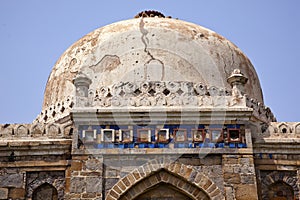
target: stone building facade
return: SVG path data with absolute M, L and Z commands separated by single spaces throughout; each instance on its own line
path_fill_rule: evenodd
M 4 124 L 0 126 L 0 199 L 57 200 L 57 199 L 122 200 L 176 199 L 247 200 L 289 200 L 300 199 L 299 188 L 300 166 L 300 122 L 277 122 L 270 109 L 264 105 L 260 84 L 254 68 L 248 58 L 232 43 L 215 32 L 194 24 L 165 16 L 155 11 L 146 11 L 129 20 L 118 22 L 95 30 L 82 38 L 69 48 L 56 63 L 49 77 L 45 91 L 42 113 L 30 124 Z

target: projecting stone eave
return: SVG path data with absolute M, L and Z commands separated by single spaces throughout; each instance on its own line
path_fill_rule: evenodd
M 73 109 L 72 113 L 72 117 L 75 124 L 87 125 L 95 123 L 97 124 L 101 123 L 106 124 L 119 124 L 130 125 L 147 123 L 148 124 L 154 124 L 167 123 L 171 124 L 192 123 L 201 124 L 230 123 L 242 121 L 248 121 L 252 115 L 253 109 L 245 107 L 225 108 L 210 108 L 188 107 L 134 107 L 132 108 L 79 108 Z
M 52 169 L 61 170 L 65 170 L 69 164 L 67 160 L 69 159 L 70 151 L 72 144 L 72 139 L 50 139 L 45 137 L 43 138 L 8 138 L 1 140 L 0 145 L 0 168 L 14 168 L 16 167 L 21 168 L 25 168 L 29 171 L 35 170 L 39 168 L 43 168 L 43 170 Z M 52 158 L 51 161 L 45 159 L 45 157 Z

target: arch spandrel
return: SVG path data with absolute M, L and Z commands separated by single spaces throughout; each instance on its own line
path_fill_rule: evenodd
M 178 162 L 172 163 L 159 163 L 159 161 L 154 160 L 136 169 L 120 180 L 113 186 L 111 190 L 107 193 L 106 200 L 111 200 L 116 199 L 120 200 L 125 199 L 135 199 L 140 196 L 141 196 L 158 185 L 161 184 L 167 184 L 176 189 L 181 194 L 191 199 L 210 199 L 214 200 L 216 199 L 220 200 L 225 198 L 219 188 L 207 177 L 195 168 L 191 166 L 188 166 Z

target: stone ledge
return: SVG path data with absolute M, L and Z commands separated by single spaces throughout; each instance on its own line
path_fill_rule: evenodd
M 19 161 L 7 163 L 1 162 L 0 164 L 0 168 L 17 167 L 58 167 L 63 166 L 65 167 L 69 165 L 69 161 L 65 160 L 61 160 L 59 161 L 54 162 L 38 161 Z
M 188 148 L 179 148 L 175 149 L 167 148 L 159 149 L 161 148 L 135 148 L 121 149 L 117 148 L 115 149 L 111 148 L 113 149 L 84 149 L 86 150 L 73 149 L 72 155 L 83 155 L 81 154 L 90 155 L 103 155 L 101 154 L 109 155 L 113 154 L 112 155 L 116 154 L 121 155 L 145 155 L 145 154 L 149 155 L 162 154 L 166 155 L 187 154 L 200 154 L 198 155 L 210 154 L 253 154 L 253 150 L 249 148 L 234 149 L 226 148 L 192 148 L 194 149 Z
M 285 165 L 300 166 L 300 160 L 281 160 L 265 159 L 255 159 L 255 165 Z
M 250 108 L 245 107 L 233 108 L 210 108 L 188 107 L 156 108 L 142 107 L 137 108 L 117 108 L 113 109 L 111 108 L 99 109 L 95 108 L 91 109 L 76 109 L 72 110 L 73 120 L 77 123 L 83 125 L 88 125 L 92 123 L 97 124 L 102 122 L 109 123 L 114 123 L 130 125 L 134 125 L 136 121 L 147 121 L 147 123 L 151 122 L 176 123 L 190 123 L 194 122 L 206 124 L 210 124 L 213 116 L 214 120 L 214 123 L 231 123 L 236 120 L 247 121 L 249 120 L 252 114 L 253 110 Z
M 300 138 L 288 138 L 278 137 L 276 138 L 265 138 L 262 140 L 266 143 L 276 143 L 276 144 L 280 143 L 283 144 L 281 143 L 296 144 L 300 144 Z
M 24 143 L 24 145 L 30 145 L 35 146 L 38 144 L 68 144 L 72 143 L 72 139 L 58 139 L 40 138 L 14 138 L 16 139 L 8 138 L 2 138 L 0 144 L 0 146 L 7 144 L 19 146 L 21 146 L 17 144 L 22 143 L 20 144 Z

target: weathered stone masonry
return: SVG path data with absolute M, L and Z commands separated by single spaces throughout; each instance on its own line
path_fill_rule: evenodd
M 138 14 L 135 19 L 118 22 L 95 30 L 72 45 L 61 57 L 54 66 L 46 86 L 42 111 L 32 124 L 0 124 L 0 199 L 56 200 L 60 199 L 113 200 L 153 199 L 262 200 L 300 199 L 300 122 L 277 122 L 270 109 L 264 105 L 260 84 L 254 68 L 248 58 L 232 43 L 216 33 L 201 26 L 168 17 L 156 11 L 147 11 Z

